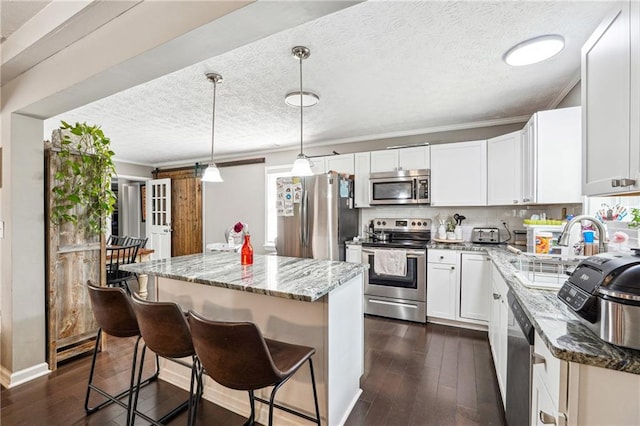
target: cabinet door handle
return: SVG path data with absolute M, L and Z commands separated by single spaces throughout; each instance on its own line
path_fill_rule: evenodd
M 541 410 L 539 412 L 539 418 L 541 423 L 544 424 L 551 424 L 556 425 L 556 418 L 553 416 Z
M 523 202 L 528 202 L 531 200 L 529 198 L 525 198 L 524 197 Z
M 440 256 L 440 260 L 443 260 L 444 258 L 444 256 Z
M 620 179 L 612 179 L 611 182 L 611 186 L 614 187 L 619 187 L 620 185 Z
M 620 180 L 620 186 L 624 187 L 629 186 L 635 185 L 636 181 L 633 179 L 626 178 Z
M 546 364 L 546 359 L 541 355 L 534 352 L 532 355 L 532 362 L 534 365 L 537 364 Z
M 514 205 L 515 204 L 518 204 L 519 201 L 517 200 L 513 200 Z
M 451 270 L 455 270 L 455 267 L 453 266 L 451 266 Z
M 501 295 L 496 293 L 491 294 L 493 295 L 493 299 L 495 300 L 499 300 L 501 297 Z

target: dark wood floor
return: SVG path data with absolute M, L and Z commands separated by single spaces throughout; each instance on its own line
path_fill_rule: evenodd
M 365 374 L 362 381 L 363 393 L 348 420 L 346 425 L 499 425 L 504 424 L 492 362 L 485 333 L 429 324 L 423 325 L 371 317 L 365 319 Z M 91 358 L 87 356 L 63 364 L 54 373 L 8 390 L 2 387 L 0 402 L 0 424 L 4 426 L 23 425 L 125 425 L 124 409 L 113 404 L 89 416 L 85 415 L 83 405 Z M 100 354 L 97 369 L 99 383 L 107 389 L 113 391 L 127 387 L 128 371 L 133 342 L 126 339 L 110 339 L 107 349 Z M 140 409 L 153 417 L 173 407 L 186 397 L 187 393 L 163 381 L 156 381 L 141 391 Z M 241 425 L 246 419 L 204 400 L 198 412 L 198 425 Z M 186 412 L 170 423 L 177 425 L 186 423 Z M 140 420 L 136 424 L 147 424 Z
M 362 382 L 363 393 L 347 421 L 348 426 L 365 425 L 369 426 L 384 425 L 505 425 L 501 403 L 486 332 L 481 332 L 431 324 L 425 325 L 370 317 L 365 319 L 365 372 Z

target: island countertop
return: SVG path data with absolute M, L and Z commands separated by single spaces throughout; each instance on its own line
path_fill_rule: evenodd
M 121 269 L 139 274 L 145 274 L 196 283 L 273 296 L 310 302 L 316 301 L 344 283 L 364 272 L 368 265 L 326 260 L 320 260 L 267 255 L 254 255 L 254 265 L 241 265 L 239 253 L 212 252 L 189 255 L 134 264 L 122 265 Z

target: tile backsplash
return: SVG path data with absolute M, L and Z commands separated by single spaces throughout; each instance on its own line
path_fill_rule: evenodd
M 504 229 L 501 221 L 505 221 L 510 230 L 524 229 L 522 219 L 529 218 L 534 214 L 540 215 L 544 213 L 547 218 L 562 219 L 562 210 L 566 207 L 566 213 L 576 215 L 581 214 L 583 210 L 582 204 L 569 204 L 565 205 L 542 205 L 509 207 L 511 206 L 448 207 L 412 206 L 392 206 L 365 208 L 360 209 L 360 235 L 367 228 L 370 221 L 375 218 L 411 218 L 430 219 L 437 224 L 436 218 L 438 214 L 444 219 L 457 213 L 466 217 L 462 224 L 463 232 L 463 239 L 469 240 L 471 236 L 471 231 L 473 227 L 491 226 L 500 228 L 502 233 Z

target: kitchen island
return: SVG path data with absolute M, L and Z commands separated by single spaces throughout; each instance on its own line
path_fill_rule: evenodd
M 155 299 L 163 301 L 175 301 L 185 310 L 192 309 L 210 319 L 225 321 L 251 321 L 258 325 L 265 337 L 315 347 L 314 362 L 321 416 L 324 424 L 337 425 L 344 423 L 361 392 L 359 380 L 364 371 L 363 296 L 363 271 L 368 266 L 343 262 L 272 256 L 255 255 L 253 265 L 241 265 L 238 253 L 213 252 L 159 260 L 126 266 L 127 271 L 152 276 L 155 280 Z M 307 368 L 301 368 L 278 393 L 278 403 L 312 414 L 314 411 L 310 375 Z M 222 387 L 210 379 L 205 379 L 205 399 L 245 416 L 249 414 L 248 394 Z M 164 360 L 161 364 L 161 378 L 184 389 L 189 387 L 189 371 L 178 364 Z M 274 410 L 275 424 L 298 424 L 300 419 L 280 410 Z M 267 424 L 267 406 L 256 404 L 256 421 Z M 257 392 L 257 396 L 268 398 L 268 389 Z

